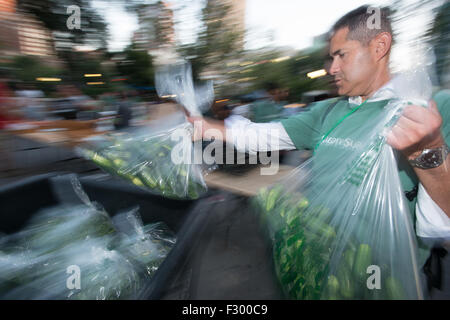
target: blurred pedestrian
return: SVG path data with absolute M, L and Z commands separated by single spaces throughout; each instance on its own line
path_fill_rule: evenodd
M 118 130 L 124 129 L 130 126 L 130 121 L 132 118 L 132 108 L 131 104 L 128 100 L 128 96 L 126 92 L 122 92 L 118 94 L 117 110 L 117 114 L 114 125 L 115 129 Z
M 288 91 L 286 88 L 282 88 L 280 85 L 275 82 L 269 82 L 265 84 L 265 88 L 268 94 L 268 98 L 256 102 L 251 104 L 250 108 L 251 116 L 251 120 L 256 123 L 264 123 L 273 121 L 281 118 L 283 111 L 283 107 L 288 103 L 284 100 L 287 99 Z
M 35 120 L 37 121 L 46 119 L 47 115 L 47 108 L 45 104 L 42 100 L 44 97 L 44 93 L 40 90 L 36 89 L 33 85 L 29 84 L 22 85 L 21 90 L 16 91 L 16 95 L 19 99 L 19 104 L 21 105 L 24 117 L 30 120 Z
M 20 120 L 24 118 L 23 112 L 20 109 L 14 94 L 9 85 L 9 80 L 7 76 L 1 73 L 0 74 L 0 130 L 5 128 L 9 122 Z

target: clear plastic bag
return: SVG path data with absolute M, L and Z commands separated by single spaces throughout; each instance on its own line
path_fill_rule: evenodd
M 111 248 L 116 232 L 111 221 L 108 216 L 92 207 L 85 205 L 70 206 L 62 205 L 37 213 L 22 232 L 9 236 L 7 249 L 7 253 L 0 268 L 3 280 L 7 280 L 12 287 L 0 289 L 6 299 L 104 299 L 123 298 L 125 288 L 131 290 L 125 295 L 136 293 L 136 289 L 139 283 L 133 265 L 127 261 L 116 251 Z M 67 272 L 67 268 L 74 265 L 79 268 L 82 287 L 78 290 L 72 290 L 66 286 L 66 281 L 70 275 Z
M 174 115 L 160 120 L 158 125 L 149 126 L 132 132 L 123 132 L 99 136 L 89 139 L 77 149 L 79 154 L 92 161 L 101 168 L 138 186 L 169 198 L 182 199 L 196 199 L 208 189 L 203 177 L 201 163 L 197 163 L 194 159 L 192 136 L 193 127 L 186 119 L 184 115 Z M 201 114 L 199 106 L 209 106 L 213 97 L 212 85 L 195 89 L 193 84 L 190 66 L 186 65 L 180 66 L 166 67 L 158 72 L 156 76 L 157 88 L 160 95 L 174 95 L 179 103 L 183 104 L 192 115 L 197 115 Z
M 315 156 L 301 165 L 286 179 L 269 189 L 262 189 L 255 200 L 273 247 L 273 256 L 276 273 L 287 297 L 296 299 L 423 299 L 422 283 L 419 276 L 418 249 L 410 211 L 400 182 L 395 151 L 386 142 L 386 136 L 406 105 L 412 103 L 425 105 L 431 97 L 431 84 L 426 73 L 419 70 L 398 76 L 392 83 L 395 96 L 379 114 L 354 130 L 349 138 L 359 142 L 353 145 L 353 150 L 346 149 L 331 156 L 317 149 Z
M 153 128 L 146 128 L 130 133 L 112 134 L 96 137 L 85 142 L 77 151 L 87 159 L 92 161 L 105 171 L 132 183 L 137 186 L 169 198 L 182 199 L 196 199 L 207 190 L 200 165 L 192 164 L 191 158 L 185 158 L 178 161 L 172 161 L 172 152 L 175 148 L 184 150 L 189 155 L 192 148 L 190 138 L 190 126 L 187 122 L 163 131 L 154 132 Z M 185 137 L 182 142 L 173 142 L 172 135 Z
M 127 212 L 117 215 L 112 219 L 120 231 L 115 248 L 136 265 L 140 266 L 139 268 L 141 276 L 152 276 L 159 267 L 176 242 L 176 238 L 164 223 L 160 222 L 144 226 L 138 214 L 138 207 Z
M 85 241 L 78 241 L 64 247 L 64 250 L 57 250 L 50 253 L 40 253 L 36 251 L 31 251 L 28 258 L 19 265 L 15 262 L 14 268 L 9 267 L 9 273 L 3 273 L 2 277 L 9 282 L 10 288 L 2 288 L 5 292 L 0 291 L 3 299 L 46 299 L 73 299 L 88 300 L 127 299 L 132 298 L 137 294 L 140 283 L 134 266 L 116 251 L 107 248 L 108 243 L 113 239 L 110 237 L 89 239 Z M 71 278 L 71 269 L 75 267 L 79 271 L 80 287 L 67 285 Z M 15 255 L 11 253 L 5 265 L 9 266 L 18 259 Z M 3 286 L 6 281 L 1 281 Z M 20 258 L 21 253 L 17 253 Z M 2 266 L 3 271 L 6 266 Z
M 174 98 L 178 103 L 184 106 L 191 116 L 202 116 L 202 112 L 209 108 L 213 102 L 214 98 L 214 93 L 213 82 L 209 81 L 202 86 L 195 87 L 193 82 L 191 65 L 188 62 L 174 65 L 160 67 L 157 71 L 155 77 L 155 84 L 159 97 L 168 96 Z
M 118 215 L 111 219 L 105 211 L 97 204 L 92 203 L 74 176 L 71 182 L 75 196 L 71 202 L 78 196 L 81 204 L 64 204 L 43 210 L 35 214 L 24 229 L 17 233 L 1 236 L 0 263 L 0 299 L 66 299 L 89 300 L 122 299 L 134 299 L 138 298 L 175 243 L 176 239 L 162 222 L 143 226 L 137 207 Z M 75 271 L 79 272 L 78 284 L 71 274 Z

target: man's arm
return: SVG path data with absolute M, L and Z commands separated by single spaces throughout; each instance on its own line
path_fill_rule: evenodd
M 211 119 L 206 120 L 205 118 L 201 117 L 188 117 L 188 121 L 194 126 L 194 130 L 193 139 L 195 141 L 205 139 L 210 139 L 214 136 L 211 134 L 215 131 L 220 132 L 224 142 L 226 142 L 226 129 L 224 121 L 222 121 Z
M 442 147 L 445 143 L 444 137 L 442 136 L 441 129 L 443 122 L 441 115 L 434 101 L 431 101 L 428 109 L 418 106 L 409 106 L 405 108 L 402 116 L 387 137 L 389 144 L 396 149 L 400 150 L 407 159 L 411 160 L 416 158 L 421 154 L 424 149 L 432 149 Z M 429 169 L 413 168 L 425 190 L 439 207 L 450 217 L 450 157 L 447 157 L 443 164 L 436 168 Z
M 324 116 L 329 112 L 330 106 L 333 107 L 339 102 L 336 98 L 326 100 L 314 103 L 314 107 L 310 108 L 306 111 L 291 116 L 278 122 L 268 123 L 255 123 L 245 118 L 237 116 L 232 116 L 226 119 L 225 123 L 221 121 L 190 117 L 192 118 L 188 118 L 191 123 L 198 121 L 199 125 L 195 126 L 194 140 L 198 140 L 202 138 L 210 139 L 211 135 L 214 131 L 222 136 L 224 141 L 234 145 L 240 151 L 235 142 L 241 139 L 248 139 L 257 132 L 257 136 L 259 136 L 258 149 L 253 151 L 286 150 L 313 150 L 315 146 L 320 139 Z M 233 121 L 239 117 L 242 121 Z M 272 145 L 272 141 L 274 141 L 276 145 Z M 263 149 L 259 148 L 266 147 Z
M 234 145 L 239 152 L 246 152 L 252 154 L 259 152 L 286 150 L 294 150 L 296 147 L 281 123 L 254 123 L 247 119 L 240 116 L 232 116 L 223 121 L 219 121 L 211 119 L 197 118 L 187 118 L 194 126 L 194 140 L 218 138 L 219 136 L 224 141 Z

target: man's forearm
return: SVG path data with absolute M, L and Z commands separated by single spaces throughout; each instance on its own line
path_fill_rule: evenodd
M 225 142 L 226 140 L 226 128 L 224 123 L 225 122 L 211 119 L 207 120 L 203 118 L 189 118 L 189 121 L 193 124 L 194 128 L 194 133 L 193 140 L 212 139 L 213 137 L 216 139 L 221 138 L 219 139 Z
M 219 133 L 222 138 L 221 140 L 225 142 L 227 139 L 227 130 L 224 122 L 223 121 L 213 120 L 208 120 L 208 122 L 205 128 L 203 128 L 203 137 L 206 139 L 218 138 L 215 133 Z
M 433 200 L 446 214 L 450 219 L 450 156 L 447 156 L 446 161 L 440 166 L 436 168 L 424 170 L 425 169 L 414 168 L 415 171 L 420 181 L 430 196 Z
M 202 118 L 190 118 L 189 121 L 194 124 L 195 131 L 194 136 L 194 140 L 198 140 L 202 138 L 209 139 L 218 139 L 224 141 L 234 146 L 240 152 L 247 152 L 251 154 L 259 152 L 286 150 L 292 150 L 297 149 L 281 123 L 254 123 L 246 119 L 235 119 L 229 122 L 224 122 L 210 119 L 206 120 Z M 198 121 L 196 126 L 195 121 Z

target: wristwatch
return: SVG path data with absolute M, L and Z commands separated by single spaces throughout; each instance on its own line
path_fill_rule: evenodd
M 412 160 L 409 160 L 409 162 L 412 166 L 417 167 L 423 169 L 430 169 L 438 167 L 446 160 L 446 158 L 450 151 L 448 146 L 445 143 L 443 146 L 435 149 L 426 149 L 416 158 Z

